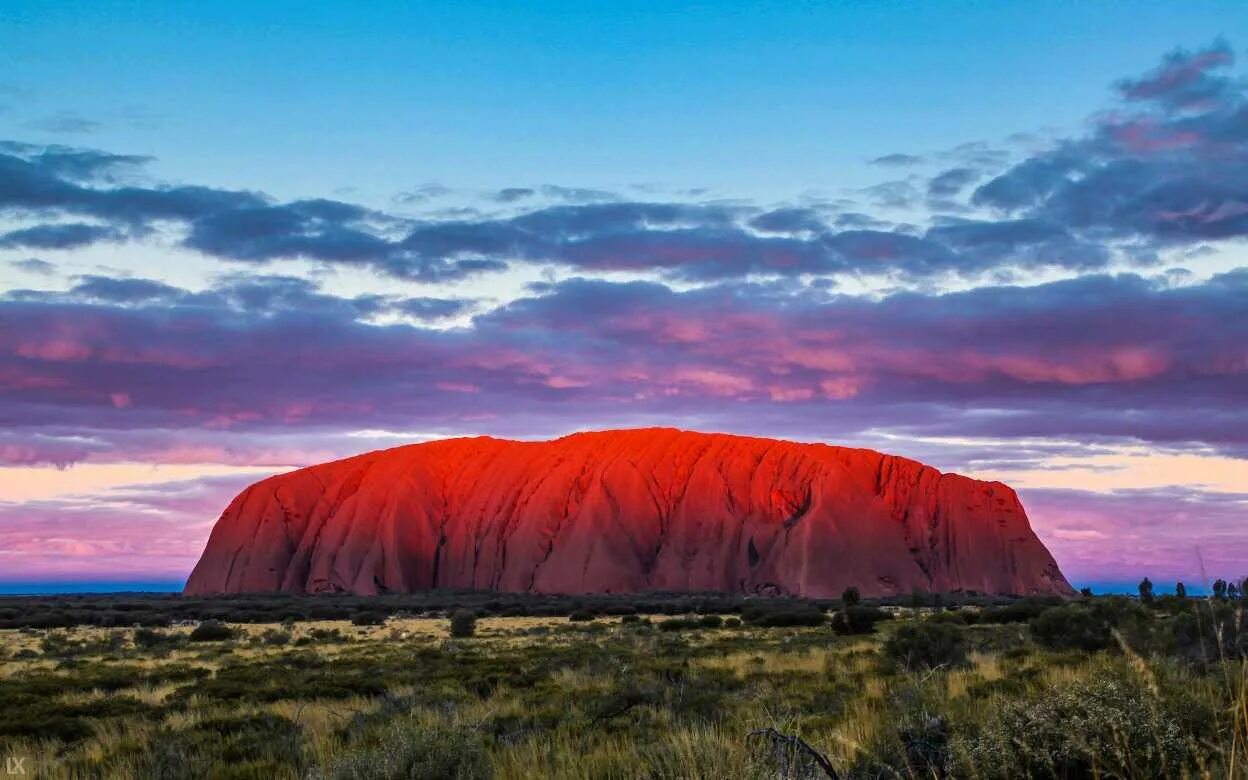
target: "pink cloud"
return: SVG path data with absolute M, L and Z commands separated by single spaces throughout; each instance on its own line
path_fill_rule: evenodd
M 1134 584 L 1146 576 L 1168 590 L 1176 580 L 1200 587 L 1217 578 L 1240 579 L 1248 575 L 1248 526 L 1243 521 L 1248 515 L 1248 494 L 1219 494 L 1178 487 L 1169 489 L 1119 491 L 1111 494 L 1075 490 L 1037 489 L 1019 491 L 1035 529 L 1073 582 Z
M 251 477 L 215 477 L 198 480 L 125 488 L 71 498 L 20 503 L 0 503 L 0 571 L 11 580 L 16 572 L 26 579 L 150 577 L 184 577 L 197 559 L 214 520 L 232 497 Z
M 66 338 L 52 338 L 18 344 L 14 350 L 17 355 L 27 358 L 49 362 L 83 361 L 91 355 L 91 349 L 82 343 Z

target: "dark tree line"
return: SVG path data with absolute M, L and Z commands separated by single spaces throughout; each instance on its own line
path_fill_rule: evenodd
M 1229 581 L 1219 578 L 1212 583 L 1211 592 L 1212 598 L 1221 601 L 1241 599 L 1248 599 L 1248 577 L 1239 582 Z M 1145 603 L 1152 603 L 1155 597 L 1153 584 L 1148 577 L 1144 577 L 1137 588 L 1140 600 Z M 1186 585 L 1180 581 L 1175 584 L 1174 594 L 1177 599 L 1186 599 L 1188 595 Z M 1092 597 L 1091 589 L 1084 588 L 1082 592 L 1085 597 Z

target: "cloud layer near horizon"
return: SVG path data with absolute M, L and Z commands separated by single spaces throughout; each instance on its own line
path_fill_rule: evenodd
M 988 287 L 948 294 L 898 293 L 878 300 L 763 284 L 725 284 L 678 292 L 660 283 L 573 279 L 551 284 L 473 319 L 471 327 L 446 329 L 360 322 L 360 313 L 405 303 L 339 298 L 308 289 L 288 278 L 254 278 L 196 294 L 137 278 L 106 285 L 88 279 L 67 293 L 15 293 L 0 305 L 1 462 L 63 465 L 111 451 L 146 460 L 133 446 L 147 429 L 156 452 L 168 451 L 168 431 L 218 432 L 220 441 L 245 442 L 236 433 L 365 429 L 464 431 L 481 428 L 514 435 L 542 434 L 618 421 L 691 419 L 716 428 L 755 430 L 777 427 L 843 438 L 877 428 L 919 436 L 1032 437 L 1098 441 L 1125 437 L 1161 446 L 1211 446 L 1233 456 L 1248 452 L 1248 429 L 1238 424 L 1247 392 L 1248 272 L 1241 270 L 1180 287 L 1132 275 L 1089 276 L 1028 287 Z
M 661 424 L 860 443 L 886 433 L 894 441 L 961 441 L 931 455 L 938 466 L 980 465 L 977 440 L 1019 442 L 1012 457 L 994 453 L 987 463 L 1026 464 L 1123 444 L 1248 458 L 1248 269 L 1231 264 L 1198 278 L 1176 266 L 1207 253 L 1241 251 L 1248 229 L 1248 101 L 1228 44 L 1218 43 L 1202 51 L 1171 53 L 1153 72 L 1118 83 L 1116 106 L 1091 118 L 1085 131 L 1019 152 L 974 143 L 940 155 L 886 154 L 879 164 L 925 171 L 843 200 L 764 205 L 696 197 L 642 202 L 587 188 L 509 187 L 453 214 L 408 212 L 427 198 L 408 192 L 391 211 L 326 199 L 280 201 L 258 192 L 152 182 L 145 156 L 11 142 L 0 144 L 0 249 L 27 278 L 57 278 L 57 265 L 28 254 L 166 246 L 175 257 L 195 253 L 220 267 L 206 288 L 115 272 L 67 276 L 60 287 L 7 290 L 0 298 L 0 465 L 32 467 L 98 462 L 296 465 L 383 443 L 393 433 L 553 436 L 577 428 Z M 1128 534 L 1112 522 L 1130 504 L 1173 508 L 1174 495 L 1091 498 L 1082 531 L 1048 521 L 1049 541 L 1084 563 L 1112 544 L 1094 533 Z M 53 504 L 0 506 L 0 529 L 11 552 L 80 516 L 115 534 L 120 511 L 104 500 L 97 515 Z M 369 273 L 378 283 L 367 293 L 344 295 L 279 263 Z M 479 285 L 522 268 L 549 272 L 504 301 L 487 301 Z M 1189 526 L 1213 538 L 1244 506 L 1186 498 L 1211 520 Z M 867 278 L 884 279 L 884 294 L 850 294 L 849 284 Z M 1073 516 L 1073 505 L 1037 492 L 1052 518 Z M 1231 534 L 1221 548 L 1248 559 L 1248 540 Z M 435 283 L 455 294 L 409 289 Z M 99 565 L 122 559 L 100 548 Z

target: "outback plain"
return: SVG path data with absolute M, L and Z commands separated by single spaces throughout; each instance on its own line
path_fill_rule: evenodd
M 1243 602 L 1229 598 L 1084 597 L 1073 602 L 920 595 L 893 603 L 864 602 L 848 591 L 842 599 L 823 601 L 680 595 L 576 598 L 437 593 L 373 598 L 105 596 L 6 599 L 0 603 L 0 753 L 30 777 L 295 778 L 626 778 L 1237 777 L 1248 776 L 1248 633 Z

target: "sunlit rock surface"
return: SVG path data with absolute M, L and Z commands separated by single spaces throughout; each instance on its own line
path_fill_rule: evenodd
M 913 461 L 868 450 L 667 429 L 586 432 L 547 442 L 520 442 L 482 437 L 439 441 L 377 451 L 268 478 L 247 488 L 226 508 L 185 588 L 187 594 L 262 592 L 370 594 L 448 588 L 547 593 L 675 591 L 720 591 L 830 597 L 853 585 L 869 596 L 923 591 L 1069 595 L 1073 591 L 1032 529 L 1015 492 L 1005 485 L 943 473 Z

